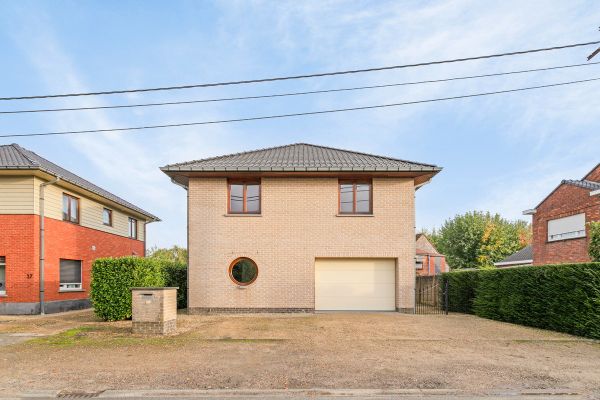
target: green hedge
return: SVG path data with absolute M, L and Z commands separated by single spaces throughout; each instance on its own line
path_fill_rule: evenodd
M 449 282 L 448 288 L 449 308 L 448 306 L 449 311 L 463 313 L 474 314 L 473 303 L 475 296 L 475 290 L 477 286 L 479 274 L 479 271 L 473 270 L 466 271 L 460 271 L 443 274 L 444 283 L 447 279 Z M 445 287 L 443 284 L 441 287 Z
M 600 263 L 581 263 L 487 270 L 444 273 L 443 279 L 450 282 L 449 299 L 449 306 L 452 311 L 472 312 L 481 317 L 563 332 L 600 339 L 600 273 Z
M 96 315 L 103 319 L 108 321 L 123 320 L 131 317 L 131 293 L 130 288 L 137 287 L 165 286 L 166 276 L 164 267 L 159 261 L 146 258 L 134 257 L 124 257 L 120 258 L 104 258 L 95 260 L 92 267 L 91 291 L 90 296 Z
M 177 296 L 177 309 L 183 309 L 187 308 L 187 265 L 178 263 L 163 262 L 163 266 L 165 274 L 165 286 L 170 287 L 178 287 Z

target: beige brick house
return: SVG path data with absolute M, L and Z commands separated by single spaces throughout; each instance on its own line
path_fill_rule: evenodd
M 307 144 L 294 144 L 170 165 L 161 168 L 174 182 L 186 188 L 188 197 L 189 283 L 188 305 L 191 312 L 226 311 L 230 312 L 261 311 L 370 310 L 412 312 L 414 304 L 415 264 L 415 191 L 441 170 L 438 166 Z

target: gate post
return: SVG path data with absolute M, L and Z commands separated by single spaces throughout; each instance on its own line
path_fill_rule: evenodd
M 449 279 L 446 279 L 444 283 L 444 302 L 445 314 L 448 315 L 449 307 Z

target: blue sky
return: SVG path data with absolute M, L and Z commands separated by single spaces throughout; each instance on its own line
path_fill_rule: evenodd
M 146 87 L 233 80 L 419 62 L 598 40 L 600 9 L 595 1 L 504 1 L 455 0 L 449 1 L 220 1 L 4 2 L 0 4 L 0 96 Z M 512 219 L 523 218 L 520 211 L 533 207 L 564 178 L 580 178 L 600 161 L 600 82 L 593 82 L 565 87 L 457 101 L 300 118 L 146 131 L 39 138 L 0 139 L 0 143 L 16 142 L 69 169 L 161 217 L 164 221 L 148 226 L 148 245 L 185 245 L 185 193 L 157 169 L 168 163 L 302 141 L 442 165 L 445 169 L 417 194 L 417 228 L 440 226 L 445 219 L 469 210 L 488 210 Z M 583 68 L 446 83 L 290 98 L 150 108 L 0 116 L 1 134 L 102 128 L 197 121 L 398 102 L 512 88 L 600 76 L 600 65 Z M 105 105 L 135 102 L 184 100 L 380 84 L 581 63 L 594 48 L 590 47 L 498 59 L 346 76 L 242 86 L 129 95 L 2 103 L 0 109 Z

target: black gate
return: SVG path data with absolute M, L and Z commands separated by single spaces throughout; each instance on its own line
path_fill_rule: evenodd
M 415 314 L 448 314 L 448 281 L 443 281 L 439 275 L 434 276 L 419 276 L 416 278 L 415 295 Z

